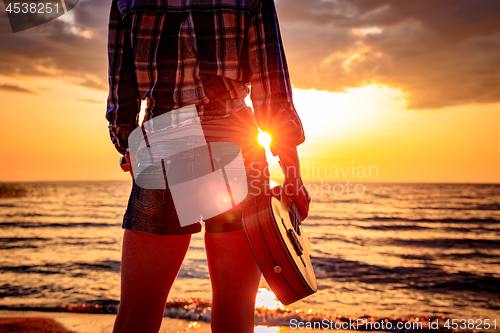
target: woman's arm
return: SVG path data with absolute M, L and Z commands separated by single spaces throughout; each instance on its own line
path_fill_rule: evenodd
M 276 10 L 273 0 L 256 0 L 248 34 L 249 55 L 248 62 L 250 71 L 251 97 L 255 114 L 259 127 L 271 135 L 272 141 L 270 148 L 273 155 L 279 155 L 285 177 L 284 186 L 287 194 L 298 204 L 303 220 L 307 217 L 311 199 L 303 183 L 300 171 L 300 164 L 297 152 L 296 146 L 304 142 L 305 138 L 302 124 L 293 104 L 292 91 L 286 59 L 284 52 Z
M 251 97 L 257 122 L 260 128 L 272 136 L 271 150 L 273 155 L 277 155 L 279 150 L 291 146 L 296 146 L 304 142 L 305 138 L 303 126 L 293 104 L 292 91 L 287 64 L 281 37 L 277 14 L 273 0 L 256 0 L 255 9 L 250 20 L 248 36 L 248 64 L 250 72 L 249 80 L 251 85 Z
M 137 117 L 139 115 L 141 102 L 138 91 L 135 74 L 134 56 L 131 44 L 130 34 L 122 19 L 115 0 L 113 0 L 111 8 L 108 34 L 109 86 L 109 93 L 107 101 L 107 105 L 106 118 L 109 122 L 109 128 L 111 139 L 116 148 L 121 154 L 125 154 L 128 144 L 128 136 L 138 125 Z

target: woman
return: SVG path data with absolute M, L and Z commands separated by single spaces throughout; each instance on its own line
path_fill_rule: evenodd
M 305 140 L 302 125 L 293 105 L 289 77 L 273 0 L 226 0 L 222 1 L 192 0 L 113 0 L 110 14 L 108 51 L 110 89 L 106 116 L 114 145 L 121 154 L 127 153 L 129 135 L 137 127 L 141 100 L 148 99 L 145 121 L 167 114 L 174 123 L 176 110 L 188 106 L 195 106 L 209 147 L 211 142 L 233 142 L 241 148 L 248 180 L 248 194 L 242 202 L 224 213 L 206 220 L 205 244 L 213 292 L 211 322 L 212 332 L 253 332 L 255 298 L 261 276 L 241 225 L 242 209 L 261 199 L 269 187 L 267 165 L 263 148 L 256 142 L 257 126 L 273 135 L 271 151 L 280 158 L 285 174 L 285 188 L 300 208 L 303 218 L 307 217 L 310 198 L 302 183 L 296 146 Z M 121 301 L 113 332 L 157 332 L 160 326 L 167 297 L 188 249 L 191 235 L 201 230 L 200 222 L 184 226 L 180 224 L 170 190 L 143 189 L 134 182 L 123 225 L 124 231 L 121 272 Z M 176 168 L 194 170 L 200 167 L 198 161 L 183 160 Z M 249 85 L 255 114 L 245 105 L 244 98 L 248 95 Z

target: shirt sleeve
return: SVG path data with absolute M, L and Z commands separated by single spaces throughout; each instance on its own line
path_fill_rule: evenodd
M 274 0 L 257 0 L 249 27 L 249 63 L 250 73 L 251 95 L 254 111 L 259 126 L 262 130 L 271 134 L 272 140 L 270 148 L 273 155 L 278 155 L 281 148 L 299 145 L 305 141 L 305 136 L 302 124 L 293 104 L 292 91 L 285 55 L 282 43 L 280 31 Z
M 125 154 L 128 144 L 128 136 L 138 125 L 138 117 L 140 110 L 140 101 L 135 74 L 134 58 L 131 43 L 130 33 L 121 17 L 116 1 L 117 0 L 113 0 L 110 13 L 108 36 L 109 84 L 109 94 L 107 100 L 107 105 L 106 118 L 109 122 L 109 129 L 111 139 L 116 148 L 120 153 Z

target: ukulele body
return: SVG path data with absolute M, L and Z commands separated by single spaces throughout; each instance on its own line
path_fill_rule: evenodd
M 258 264 L 267 282 L 277 297 L 283 304 L 288 305 L 312 294 L 317 291 L 317 283 L 309 255 L 311 248 L 309 241 L 303 230 L 296 205 L 284 192 L 280 187 L 278 197 L 269 197 L 255 205 L 244 210 L 243 215 L 243 226 L 248 240 Z

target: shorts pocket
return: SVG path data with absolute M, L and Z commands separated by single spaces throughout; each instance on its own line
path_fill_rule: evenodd
M 138 208 L 144 211 L 149 211 L 154 209 L 164 204 L 165 202 L 165 195 L 166 189 L 149 189 L 141 187 L 134 183 L 133 188 L 132 200 L 132 204 Z M 165 164 L 164 175 L 162 176 L 167 176 L 171 164 L 171 160 L 167 160 Z
M 140 209 L 144 211 L 149 211 L 158 207 L 164 204 L 165 196 L 165 190 L 151 189 L 145 189 L 134 184 L 133 197 L 133 202 L 132 200 L 133 205 Z

